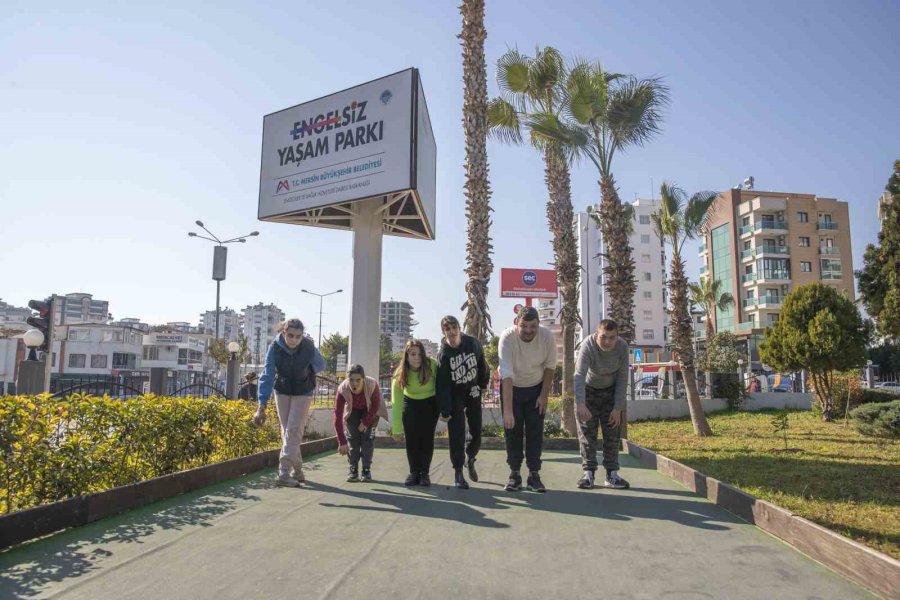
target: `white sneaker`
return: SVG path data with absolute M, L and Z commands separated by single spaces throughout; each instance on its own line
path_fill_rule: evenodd
M 304 473 L 302 467 L 298 469 L 292 469 L 291 473 L 290 475 L 300 483 L 306 482 Z
M 296 479 L 286 474 L 281 474 L 276 481 L 276 485 L 283 487 L 300 487 L 300 482 Z

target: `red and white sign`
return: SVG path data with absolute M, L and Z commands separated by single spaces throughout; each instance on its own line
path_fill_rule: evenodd
M 501 268 L 501 285 L 500 296 L 506 298 L 558 298 L 558 284 L 555 270 Z

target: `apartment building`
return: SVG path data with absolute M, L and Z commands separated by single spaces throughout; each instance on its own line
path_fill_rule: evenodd
M 758 361 L 756 346 L 766 328 L 777 322 L 784 297 L 799 286 L 819 282 L 833 287 L 851 299 L 855 300 L 848 203 L 839 200 L 801 193 L 765 192 L 749 189 L 732 189 L 724 192 L 712 210 L 709 233 L 700 248 L 701 277 L 712 277 L 722 282 L 723 290 L 731 293 L 737 302 L 726 310 L 715 310 L 714 321 L 717 331 L 730 331 L 747 340 L 753 361 Z
M 667 335 L 667 318 L 666 263 L 665 246 L 656 234 L 650 215 L 659 209 L 659 202 L 652 200 L 640 199 L 632 203 L 634 214 L 633 229 L 629 241 L 633 254 L 637 284 L 634 313 L 635 337 L 632 346 L 642 350 L 644 363 L 664 360 Z M 606 251 L 600 230 L 586 211 L 576 215 L 576 224 L 579 247 L 579 259 L 582 270 L 582 282 L 580 294 L 580 312 L 583 324 L 582 335 L 575 338 L 580 339 L 594 331 L 601 320 L 608 317 L 610 312 L 609 300 L 606 296 L 604 268 L 607 260 L 602 256 Z
M 414 312 L 413 307 L 408 302 L 391 300 L 380 302 L 380 332 L 390 337 L 392 346 L 392 352 L 402 352 L 406 342 L 413 337 L 412 330 L 418 323 L 413 319 Z

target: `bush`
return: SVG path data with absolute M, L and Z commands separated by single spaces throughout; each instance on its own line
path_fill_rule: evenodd
M 864 404 L 850 412 L 857 429 L 861 434 L 896 439 L 900 439 L 900 400 L 895 400 L 891 402 Z
M 265 427 L 256 427 L 251 421 L 255 407 L 247 402 L 234 400 L 146 396 L 125 400 L 79 394 L 65 399 L 54 399 L 48 396 L 1 396 L 0 402 L 0 514 L 72 497 L 93 493 L 203 465 L 246 455 L 280 446 L 277 419 L 272 413 Z
M 495 437 L 504 438 L 504 430 L 502 425 L 490 424 L 482 424 L 482 437 Z

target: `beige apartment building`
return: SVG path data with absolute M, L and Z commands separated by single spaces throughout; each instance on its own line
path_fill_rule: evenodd
M 758 368 L 757 344 L 767 327 L 777 322 L 784 297 L 797 287 L 815 282 L 826 284 L 855 300 L 848 203 L 808 194 L 760 191 L 749 189 L 731 189 L 723 193 L 713 210 L 708 234 L 700 249 L 702 277 L 712 277 L 723 282 L 722 289 L 731 293 L 737 302 L 729 309 L 715 312 L 716 331 L 731 331 L 748 341 L 748 352 Z

